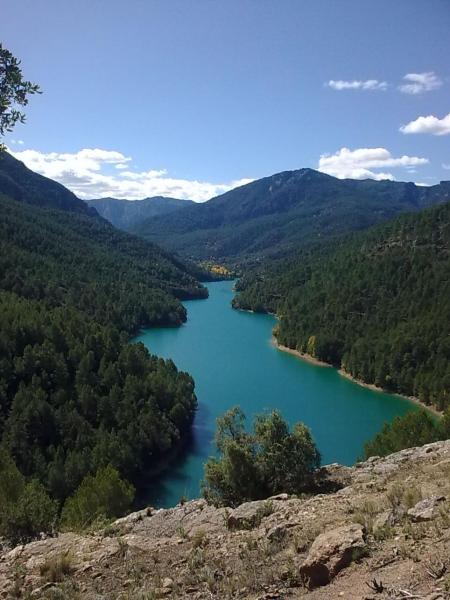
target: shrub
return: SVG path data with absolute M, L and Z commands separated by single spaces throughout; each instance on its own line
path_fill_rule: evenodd
M 4 536 L 14 543 L 29 541 L 43 533 L 46 535 L 54 531 L 57 519 L 58 509 L 57 502 L 50 498 L 42 484 L 36 480 L 32 480 L 30 483 L 26 484 L 19 498 L 15 504 L 11 503 L 6 509 L 3 514 L 2 525 L 2 531 Z
M 376 456 L 385 456 L 403 449 L 422 445 L 436 441 L 442 438 L 443 434 L 443 429 L 442 425 L 438 423 L 425 411 L 421 410 L 422 411 L 410 412 L 401 417 L 396 417 L 390 424 L 386 423 L 381 431 L 371 440 L 365 444 L 365 457 Z
M 1 447 L 0 452 L 0 536 L 3 536 L 13 543 L 25 542 L 30 540 L 42 533 L 50 533 L 54 528 L 57 517 L 57 503 L 51 500 L 42 484 L 35 480 L 27 483 L 24 477 L 17 468 L 13 460 L 5 450 Z
M 216 444 L 220 456 L 210 458 L 205 465 L 205 480 L 203 484 L 203 492 L 206 499 L 214 504 L 235 506 L 246 501 L 260 499 L 282 492 L 297 493 L 310 489 L 313 484 L 313 473 L 320 463 L 320 455 L 315 445 L 309 430 L 304 424 L 298 422 L 291 430 L 278 411 L 256 417 L 254 423 L 254 433 L 245 432 L 245 415 L 238 406 L 230 410 L 217 421 Z
M 69 529 L 81 530 L 87 528 L 96 520 L 116 518 L 122 515 L 130 506 L 134 497 L 134 487 L 128 482 L 120 478 L 118 471 L 110 465 L 98 470 L 95 476 L 89 475 L 85 477 L 73 496 L 67 499 L 64 505 L 62 513 L 62 523 L 64 528 Z

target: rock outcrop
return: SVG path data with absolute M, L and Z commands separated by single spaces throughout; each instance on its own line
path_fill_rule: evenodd
M 375 458 L 351 468 L 334 465 L 322 470 L 331 479 L 329 488 L 338 491 L 307 497 L 292 497 L 282 494 L 264 501 L 250 502 L 233 509 L 215 508 L 202 499 L 188 502 L 169 509 L 145 509 L 118 520 L 103 530 L 90 534 L 63 533 L 55 537 L 0 552 L 0 598 L 35 598 L 46 600 L 145 600 L 160 598 L 193 600 L 230 599 L 271 600 L 306 597 L 310 600 L 356 599 L 361 600 L 450 598 L 450 440 L 400 452 L 384 458 Z
M 328 584 L 341 570 L 350 565 L 352 561 L 362 556 L 366 550 L 363 527 L 359 524 L 351 524 L 342 526 L 319 535 L 314 541 L 305 561 L 301 566 L 300 571 L 304 579 L 307 586 L 311 588 Z
M 408 516 L 412 518 L 416 522 L 433 520 L 438 514 L 439 509 L 442 503 L 446 500 L 445 496 L 439 495 L 441 496 L 433 496 L 425 498 L 417 503 L 415 506 L 408 510 Z

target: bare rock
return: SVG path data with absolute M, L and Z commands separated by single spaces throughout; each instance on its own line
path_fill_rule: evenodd
M 269 530 L 266 536 L 269 541 L 272 542 L 280 542 L 285 538 L 287 531 L 286 527 L 283 525 L 276 525 Z
M 434 519 L 437 515 L 439 510 L 439 506 L 441 502 L 445 501 L 445 496 L 430 496 L 420 501 L 412 508 L 408 510 L 408 514 L 414 522 L 424 521 L 428 521 Z
M 113 524 L 117 526 L 128 525 L 133 525 L 147 517 L 151 516 L 153 511 L 152 507 L 149 507 L 142 510 L 129 514 L 126 516 L 115 520 Z
M 289 495 L 286 493 L 280 493 L 278 494 L 277 494 L 268 498 L 269 501 L 272 500 L 284 501 L 289 499 Z
M 154 591 L 155 596 L 158 598 L 170 595 L 171 593 L 171 589 L 169 588 L 156 588 Z
M 165 577 L 162 581 L 162 587 L 166 589 L 172 589 L 174 585 L 174 580 L 169 577 Z
M 312 545 L 308 555 L 300 570 L 302 577 L 307 580 L 309 586 L 312 588 L 328 584 L 339 572 L 350 564 L 354 559 L 356 554 L 363 552 L 366 546 L 362 526 L 358 524 L 349 524 L 319 535 L 315 540 Z
M 260 523 L 263 517 L 268 515 L 268 502 L 264 500 L 259 500 L 255 501 L 247 502 L 239 506 L 230 513 L 228 517 L 228 529 L 250 529 L 259 526 Z
M 374 530 L 381 529 L 394 526 L 401 516 L 402 516 L 400 511 L 387 510 L 377 515 L 374 521 L 373 528 Z

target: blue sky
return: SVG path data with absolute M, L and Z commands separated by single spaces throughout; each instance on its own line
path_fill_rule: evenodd
M 450 0 L 130 0 L 126 2 L 115 0 L 1 0 L 0 39 L 21 61 L 26 77 L 41 84 L 43 95 L 31 98 L 26 126 L 19 126 L 7 140 L 9 148 L 34 169 L 63 182 L 82 197 L 114 196 L 136 198 L 158 193 L 203 200 L 247 180 L 306 166 L 321 169 L 340 177 L 388 177 L 431 184 L 450 177 Z

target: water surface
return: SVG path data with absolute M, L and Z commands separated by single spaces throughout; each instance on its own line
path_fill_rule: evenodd
M 199 496 L 204 462 L 214 451 L 212 442 L 216 418 L 234 405 L 240 405 L 249 418 L 261 411 L 277 408 L 290 423 L 301 420 L 310 427 L 323 458 L 323 463 L 338 462 L 350 465 L 362 454 L 364 442 L 379 430 L 385 422 L 416 408 L 410 402 L 399 397 L 370 390 L 341 377 L 335 369 L 313 365 L 275 348 L 271 342 L 271 332 L 275 322 L 275 317 L 233 310 L 231 304 L 233 282 L 227 281 L 208 284 L 209 299 L 184 302 L 188 312 L 188 322 L 179 328 L 161 328 L 145 330 L 133 341 L 142 341 L 151 352 L 165 358 L 172 358 L 179 369 L 187 371 L 194 377 L 199 406 L 194 425 L 192 439 L 185 452 L 163 475 L 153 482 L 147 500 L 153 505 L 166 507 L 176 504 L 183 495 L 191 498 Z

